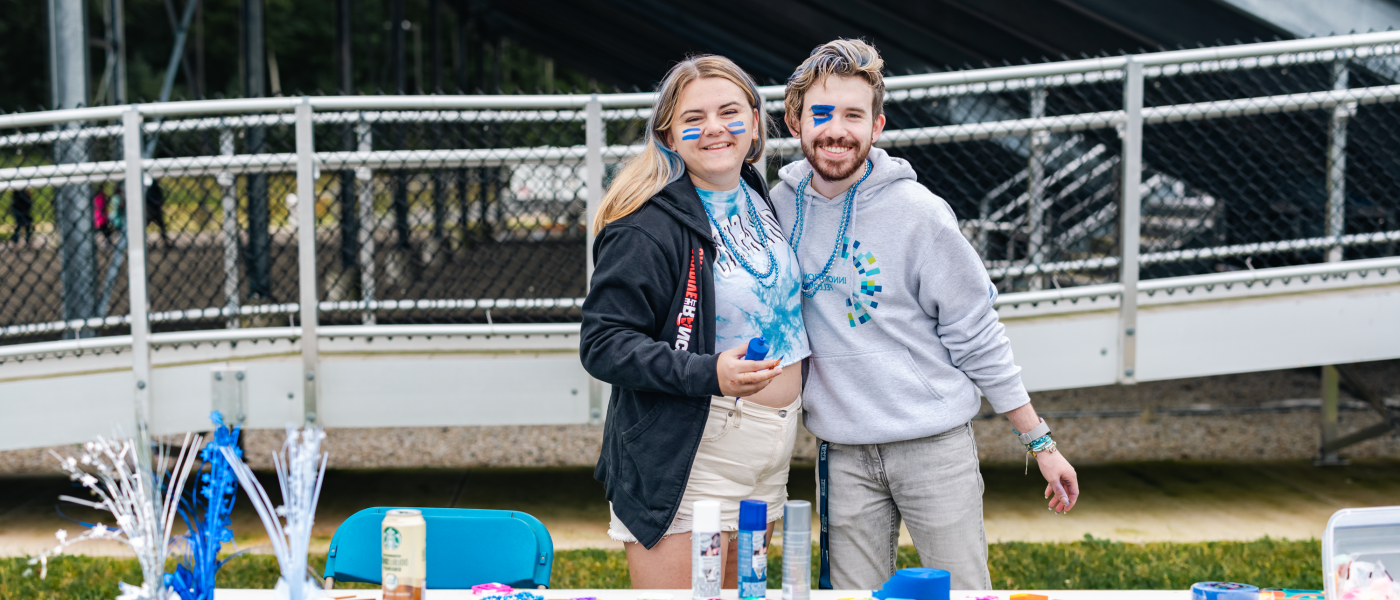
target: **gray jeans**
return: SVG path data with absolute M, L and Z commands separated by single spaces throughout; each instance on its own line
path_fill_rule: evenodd
M 825 507 L 828 547 L 823 549 L 830 562 L 830 583 L 834 589 L 877 589 L 894 574 L 901 520 L 905 521 L 923 566 L 950 571 L 952 590 L 990 590 L 982 496 L 984 490 L 971 423 L 938 435 L 895 443 L 863 445 L 825 444 L 825 462 L 818 467 L 819 491 L 824 470 L 827 478 Z

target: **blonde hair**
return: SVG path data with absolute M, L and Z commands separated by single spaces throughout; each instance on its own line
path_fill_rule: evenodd
M 873 87 L 874 95 L 871 118 L 882 115 L 885 96 L 885 87 L 882 72 L 884 66 L 882 58 L 874 47 L 860 39 L 838 39 L 817 47 L 789 78 L 786 85 L 784 102 L 785 118 L 794 129 L 799 129 L 806 92 L 829 76 L 861 77 Z
M 750 107 L 758 111 L 758 122 L 753 126 L 758 137 L 746 156 L 745 162 L 756 163 L 762 154 L 768 133 L 768 118 L 761 105 L 762 97 L 753 79 L 733 62 L 722 56 L 702 55 L 687 58 L 674 66 L 660 83 L 648 123 L 646 139 L 643 151 L 629 160 L 615 177 L 600 205 L 592 223 L 593 233 L 598 233 L 608 224 L 635 212 L 666 186 L 680 178 L 685 172 L 684 162 L 679 155 L 669 147 L 669 133 L 682 90 L 691 82 L 706 78 L 721 78 L 736 84 L 747 97 Z

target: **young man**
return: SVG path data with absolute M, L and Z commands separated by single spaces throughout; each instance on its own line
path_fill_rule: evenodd
M 818 437 L 823 538 L 822 587 L 873 590 L 894 573 L 901 518 L 907 525 L 924 566 L 951 571 L 953 589 L 990 590 L 982 506 L 983 487 L 970 420 L 980 409 L 979 387 L 996 411 L 1006 415 L 1048 482 L 1049 510 L 1062 514 L 1073 507 L 1079 491 L 1075 470 L 1055 448 L 1047 426 L 1035 415 L 993 304 L 996 292 L 977 254 L 960 233 L 950 205 L 918 183 L 909 163 L 873 146 L 884 127 L 882 61 L 875 49 L 860 40 L 837 40 L 818 47 L 788 80 L 785 99 L 786 123 L 807 158 L 785 166 L 771 196 L 803 269 L 803 312 L 812 348 L 811 371 L 803 393 L 807 428 Z

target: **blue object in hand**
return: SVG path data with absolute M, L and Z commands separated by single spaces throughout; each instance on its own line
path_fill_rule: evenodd
M 744 360 L 753 361 L 763 360 L 767 355 L 770 349 L 765 337 L 755 337 L 749 341 Z
M 949 600 L 950 592 L 950 573 L 944 570 L 927 568 L 908 568 L 899 570 L 878 590 L 874 591 L 873 597 L 882 600 L 899 598 L 917 600 Z

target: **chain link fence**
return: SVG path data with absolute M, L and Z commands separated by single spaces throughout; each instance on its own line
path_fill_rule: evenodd
M 318 319 L 326 325 L 577 322 L 586 291 L 590 150 L 603 185 L 644 138 L 648 99 L 618 96 L 597 108 L 600 147 L 589 147 L 589 115 L 582 102 L 528 100 L 509 110 L 316 110 L 313 117 L 314 197 L 297 198 L 295 119 L 291 113 L 214 113 L 196 118 L 147 119 L 143 126 L 145 234 L 152 330 L 294 326 L 299 309 L 298 205 L 313 202 Z M 1394 44 L 1246 58 L 1153 64 L 1143 68 L 1140 276 L 1145 279 L 1396 255 L 1400 252 L 1400 64 Z M 961 71 L 959 83 L 920 84 L 920 76 L 891 78 L 882 146 L 912 164 L 921 182 L 949 202 L 1002 293 L 1118 282 L 1122 266 L 1126 70 L 1091 65 L 1041 77 L 996 77 Z M 127 291 L 125 206 L 120 123 L 92 122 L 15 129 L 0 137 L 0 286 L 0 345 L 127 332 Z M 782 134 L 770 142 L 768 173 L 801 154 L 781 126 L 781 88 L 769 90 L 768 108 Z

